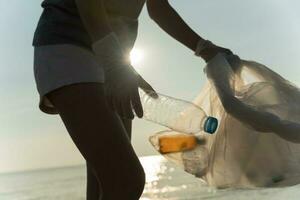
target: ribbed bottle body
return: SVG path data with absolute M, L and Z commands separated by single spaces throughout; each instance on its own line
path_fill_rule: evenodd
M 205 122 L 208 118 L 205 113 L 201 108 L 190 102 L 178 99 L 162 94 L 158 94 L 158 98 L 154 98 L 145 93 L 144 91 L 140 90 L 140 95 L 143 108 L 144 114 L 143 118 L 150 121 L 163 125 L 171 129 L 179 132 L 188 133 L 197 133 L 203 130 L 205 125 Z

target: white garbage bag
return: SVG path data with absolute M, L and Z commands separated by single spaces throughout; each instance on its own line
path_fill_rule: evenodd
M 216 117 L 219 121 L 218 131 L 213 135 L 202 133 L 196 136 L 199 138 L 197 147 L 192 150 L 174 153 L 164 154 L 166 158 L 176 163 L 189 173 L 203 180 L 209 185 L 221 188 L 232 187 L 273 187 L 293 185 L 300 183 L 300 89 L 264 65 L 251 61 L 242 60 L 237 64 L 237 57 L 226 57 L 220 54 L 210 61 L 205 69 L 207 74 L 208 80 L 194 103 L 202 108 L 210 116 Z M 155 134 L 149 138 L 152 145 L 158 150 L 158 139 L 162 136 L 180 134 L 173 131 L 167 130 Z

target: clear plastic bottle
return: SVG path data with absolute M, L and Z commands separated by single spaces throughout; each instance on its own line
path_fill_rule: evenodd
M 168 127 L 173 130 L 184 133 L 196 134 L 202 131 L 212 134 L 217 130 L 218 125 L 218 121 L 216 118 L 208 116 L 205 113 L 201 108 L 190 102 L 178 99 L 168 96 L 162 94 L 158 94 L 158 98 L 153 98 L 143 91 L 139 90 L 140 97 L 144 112 L 143 118 L 161 125 Z

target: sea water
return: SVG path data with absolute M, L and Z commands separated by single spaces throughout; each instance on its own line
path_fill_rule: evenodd
M 202 181 L 188 174 L 173 164 L 167 161 L 161 156 L 149 156 L 140 158 L 146 173 L 146 183 L 143 195 L 140 200 L 198 200 L 205 199 L 228 200 L 236 199 L 239 200 L 271 200 L 298 200 L 300 195 L 300 185 L 283 188 L 253 189 L 249 190 L 241 189 L 232 189 L 220 190 L 210 187 L 205 186 Z M 86 180 L 86 170 L 85 166 L 70 167 L 23 172 L 4 174 L 0 174 L 0 200 L 85 200 Z

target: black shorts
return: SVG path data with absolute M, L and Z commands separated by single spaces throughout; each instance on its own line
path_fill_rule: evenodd
M 39 46 L 34 47 L 34 74 L 37 90 L 39 94 L 39 109 L 43 112 L 49 114 L 59 114 L 55 107 L 45 95 L 50 92 L 63 86 L 83 82 L 95 82 L 104 83 L 104 74 L 103 67 L 97 62 L 94 54 L 90 51 L 81 47 L 75 45 L 69 44 L 57 44 L 53 45 L 49 45 Z

